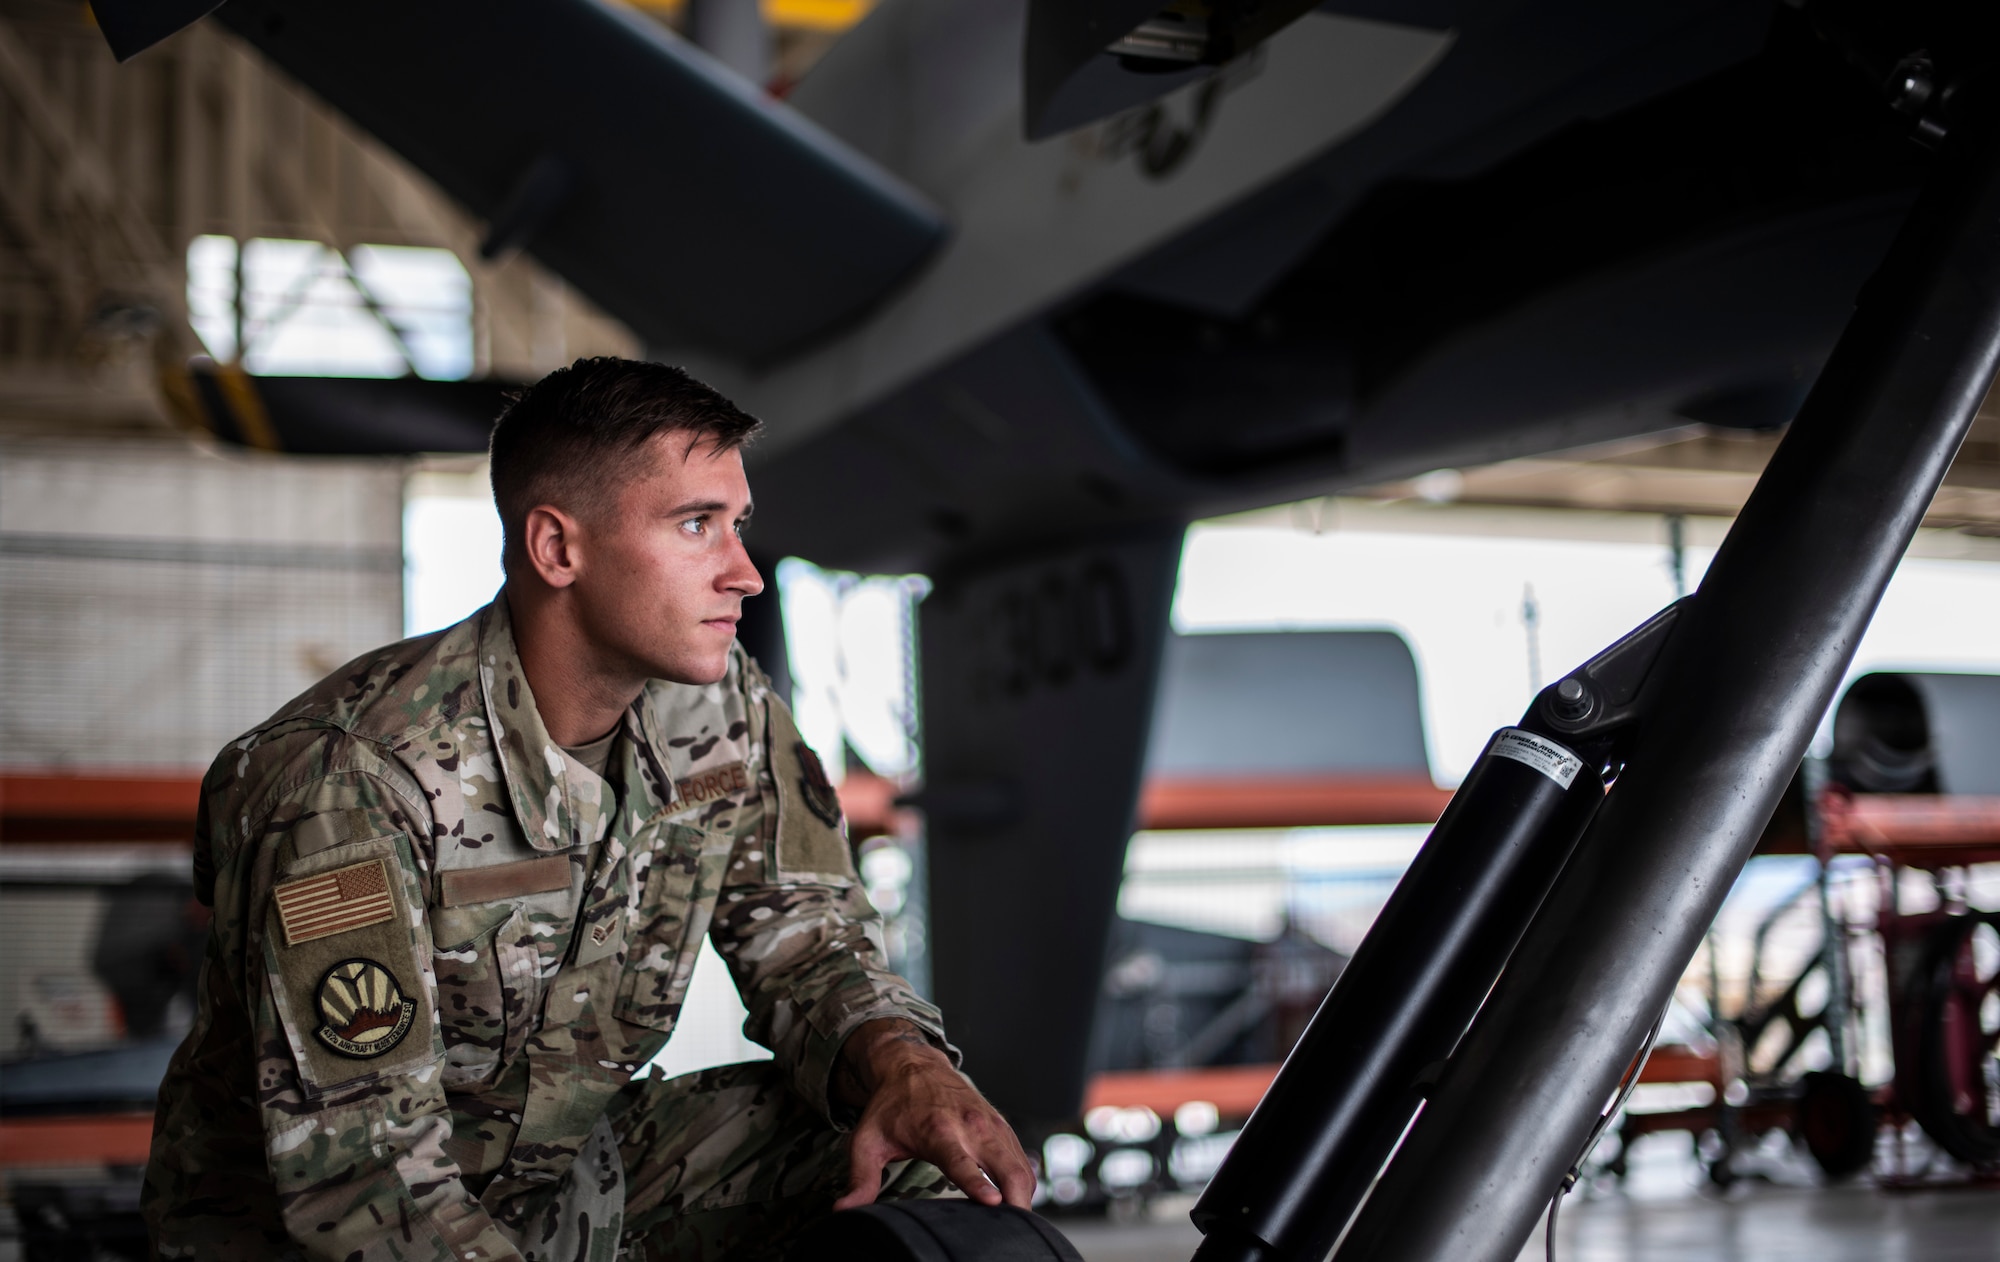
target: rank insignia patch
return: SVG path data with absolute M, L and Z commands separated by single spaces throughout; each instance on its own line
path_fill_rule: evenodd
M 349 959 L 333 966 L 321 981 L 316 996 L 316 1007 L 322 1023 L 315 1033 L 319 1039 L 341 1055 L 356 1058 L 370 1058 L 383 1055 L 397 1046 L 410 1030 L 417 1003 L 404 997 L 393 975 L 382 965 L 367 959 Z
M 812 812 L 830 827 L 839 825 L 841 809 L 837 793 L 815 752 L 805 742 L 798 742 L 795 751 L 802 770 L 801 787 L 805 802 Z
M 277 886 L 273 894 L 288 947 L 387 921 L 394 918 L 394 906 L 386 866 L 381 859 L 372 860 Z

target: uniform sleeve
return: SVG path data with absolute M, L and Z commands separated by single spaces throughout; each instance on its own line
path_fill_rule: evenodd
M 903 1018 L 918 1026 L 957 1063 L 959 1054 L 946 1040 L 940 1013 L 887 967 L 880 916 L 868 902 L 856 875 L 837 796 L 814 754 L 800 737 L 786 706 L 773 697 L 753 706 L 753 722 L 763 726 L 762 763 L 756 770 L 762 810 L 745 811 L 711 930 L 712 941 L 729 965 L 749 1011 L 746 1034 L 771 1049 L 799 1095 L 838 1127 L 850 1121 L 830 1103 L 830 1076 L 845 1040 L 861 1023 L 880 1018 Z
M 216 849 L 214 934 L 234 1001 L 247 1016 L 254 1050 L 254 1097 L 285 1231 L 309 1257 L 361 1262 L 419 1259 L 518 1260 L 520 1255 L 468 1189 L 449 1150 L 452 1126 L 440 1079 L 442 1050 L 421 874 L 428 869 L 428 819 L 345 733 L 295 732 L 253 752 L 257 763 L 284 768 L 277 780 L 297 785 L 272 796 L 262 810 L 215 822 L 241 834 Z

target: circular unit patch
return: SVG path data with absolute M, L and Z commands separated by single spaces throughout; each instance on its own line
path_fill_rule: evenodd
M 315 1035 L 339 1054 L 356 1058 L 372 1058 L 389 1052 L 405 1038 L 411 1026 L 417 1004 L 403 996 L 395 979 L 385 966 L 370 960 L 356 958 L 340 962 L 328 970 L 317 989 L 316 1004 L 322 1023 Z
M 837 792 L 815 752 L 804 741 L 795 745 L 795 753 L 802 770 L 800 783 L 803 799 L 814 814 L 830 827 L 837 827 L 841 817 L 841 808 Z

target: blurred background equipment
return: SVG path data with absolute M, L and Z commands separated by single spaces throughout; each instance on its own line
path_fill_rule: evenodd
M 1395 824 L 1434 820 L 1446 797 L 1432 782 L 1414 659 L 1404 638 L 1389 630 L 1170 635 L 1148 748 L 1147 777 L 1140 804 L 1141 821 L 1149 828 L 1242 828 L 1337 824 Z
M 202 768 L 236 735 L 351 657 L 402 634 L 403 472 L 392 464 L 330 460 L 308 465 L 206 453 L 163 435 L 114 443 L 12 437 L 0 442 L 0 960 L 0 1165 L 26 1257 L 72 1258 L 87 1244 L 108 1257 L 144 1257 L 145 1235 L 137 1215 L 138 1173 L 149 1145 L 154 1095 L 170 1054 L 191 1023 L 209 913 L 193 898 L 191 842 Z
M 2000 796 L 2000 677 L 1963 673 L 1885 672 L 1864 675 L 1848 689 L 1835 712 L 1831 776 L 1860 793 L 1928 793 Z
M 0 767 L 39 770 L 201 768 L 231 739 L 340 664 L 402 634 L 402 470 L 373 460 L 276 465 L 242 457 L 219 458 L 162 435 L 147 442 L 0 442 Z
M 1170 635 L 1148 748 L 1141 802 L 1141 827 L 1159 833 L 1422 822 L 1442 798 L 1428 772 L 1414 660 L 1400 635 L 1379 630 Z M 1283 871 L 1259 935 L 1247 938 L 1122 918 L 1115 924 L 1090 1063 L 1099 1072 L 1282 1061 L 1346 958 L 1319 939 L 1339 934 L 1308 900 L 1296 900 Z M 1193 898 L 1175 901 L 1167 885 L 1153 891 L 1155 906 L 1168 915 L 1200 925 L 1203 907 L 1257 899 L 1239 871 L 1183 866 L 1167 877 Z M 1227 842 L 1208 849 L 1216 859 L 1228 855 Z
M 1328 943 L 1351 928 L 1355 893 L 1369 916 L 1368 886 L 1343 899 L 1338 869 L 1313 882 L 1279 855 L 1263 869 L 1246 866 L 1245 830 L 1426 821 L 1446 797 L 1430 781 L 1415 666 L 1408 644 L 1392 631 L 1171 634 L 1149 738 L 1141 810 L 1145 833 L 1130 858 L 1092 1027 L 1084 1136 L 1055 1128 L 1042 1143 L 1049 1160 L 1072 1150 L 1089 1154 L 1047 1184 L 1056 1207 L 1094 1209 L 1200 1186 L 1343 969 L 1348 956 Z M 1171 867 L 1137 868 L 1141 853 L 1187 838 Z M 1114 1116 L 1153 1119 L 1147 1126 L 1104 1121 Z

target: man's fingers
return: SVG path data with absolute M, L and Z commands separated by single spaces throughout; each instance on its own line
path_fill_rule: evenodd
M 880 1171 L 871 1171 L 864 1176 L 858 1175 L 851 1179 L 848 1190 L 832 1204 L 835 1211 L 856 1208 L 874 1203 L 880 1193 Z
M 834 1205 L 838 1211 L 871 1203 L 880 1193 L 883 1168 L 897 1159 L 921 1159 L 937 1167 L 967 1197 L 990 1207 L 1006 1203 L 1028 1210 L 1036 1188 L 1033 1168 L 1010 1127 L 960 1074 L 938 1056 L 936 1065 L 889 1078 L 873 1098 L 849 1141 L 850 1176 L 847 1189 Z
M 1017 1143 L 1008 1142 L 1006 1137 L 992 1144 L 998 1151 L 986 1165 L 987 1173 L 997 1185 L 1006 1203 L 1022 1209 L 1030 1209 L 1036 1182 L 1032 1167 Z
M 1030 1208 L 1036 1181 L 1032 1166 L 1013 1131 L 996 1117 L 991 1127 L 982 1127 L 978 1145 L 978 1159 L 987 1176 L 997 1186 L 1006 1203 L 1025 1209 Z
M 837 1211 L 872 1204 L 880 1193 L 882 1171 L 889 1158 L 886 1141 L 873 1127 L 855 1130 L 849 1141 L 850 1172 L 847 1189 L 832 1207 Z
M 970 1198 L 990 1206 L 1001 1204 L 1003 1198 L 1001 1190 L 987 1177 L 971 1154 L 961 1144 L 946 1162 L 938 1163 L 950 1181 Z

